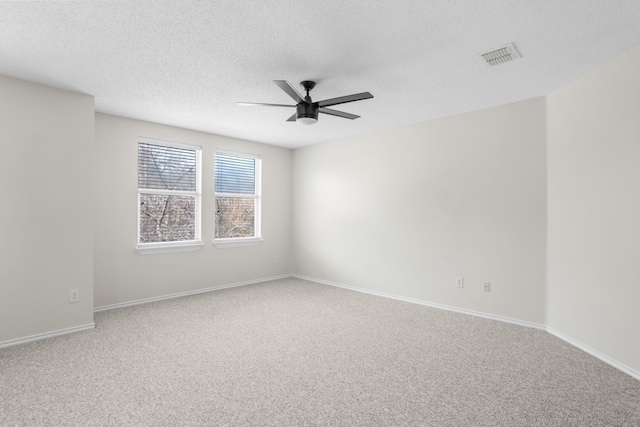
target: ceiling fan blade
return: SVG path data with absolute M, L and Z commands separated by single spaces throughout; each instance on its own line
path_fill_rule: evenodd
M 295 122 L 297 119 L 297 112 L 295 113 L 286 120 L 288 121 Z
M 360 117 L 360 116 L 328 108 L 319 108 L 319 112 L 322 113 L 340 117 L 350 119 L 352 120 Z
M 296 105 L 277 104 L 267 103 L 261 103 L 243 102 L 239 102 L 236 104 L 243 106 L 266 106 L 285 107 L 296 107 Z
M 340 97 L 323 100 L 318 102 L 319 107 L 323 107 L 335 105 L 345 103 L 362 100 L 366 99 L 373 98 L 372 94 L 368 92 L 361 93 Z
M 290 85 L 290 83 L 285 80 L 274 80 L 274 83 L 277 85 L 298 103 L 302 102 L 307 103 L 307 102 L 297 91 L 294 87 Z

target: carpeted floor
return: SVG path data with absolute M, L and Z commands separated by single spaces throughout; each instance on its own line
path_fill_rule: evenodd
M 286 279 L 96 313 L 96 329 L 0 350 L 0 426 L 463 426 L 640 426 L 640 382 L 543 331 L 445 311 L 295 279 Z

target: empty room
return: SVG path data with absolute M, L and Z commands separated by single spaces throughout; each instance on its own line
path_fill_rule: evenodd
M 2 1 L 0 9 L 0 426 L 640 426 L 640 1 L 491 1 L 232 1 Z

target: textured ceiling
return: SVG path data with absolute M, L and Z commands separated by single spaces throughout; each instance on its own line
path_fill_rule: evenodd
M 640 44 L 640 0 L 527 0 L 457 1 L 445 0 L 201 1 L 154 1 L 0 2 L 0 73 L 95 96 L 96 111 L 293 148 L 544 95 Z M 314 127 L 286 121 L 295 109 L 237 106 L 237 101 L 291 104 L 291 99 L 271 81 L 278 79 L 287 80 L 297 87 L 300 81 L 310 79 L 319 83 L 310 95 L 316 100 L 369 91 L 375 98 L 333 107 L 363 117 L 353 121 L 322 114 Z M 513 42 L 523 58 L 493 68 L 484 63 L 479 54 Z

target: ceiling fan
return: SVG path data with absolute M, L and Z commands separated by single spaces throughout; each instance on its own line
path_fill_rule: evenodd
M 318 114 L 322 113 L 353 120 L 361 116 L 332 109 L 326 107 L 344 103 L 352 102 L 366 99 L 373 98 L 372 93 L 366 92 L 334 98 L 324 100 L 317 102 L 313 102 L 309 93 L 317 84 L 313 81 L 304 80 L 300 84 L 306 91 L 306 96 L 304 97 L 288 82 L 284 80 L 274 80 L 274 83 L 290 96 L 298 104 L 294 105 L 280 104 L 238 102 L 239 105 L 256 106 L 295 107 L 297 111 L 286 121 L 298 122 L 305 124 L 315 124 L 318 120 Z

